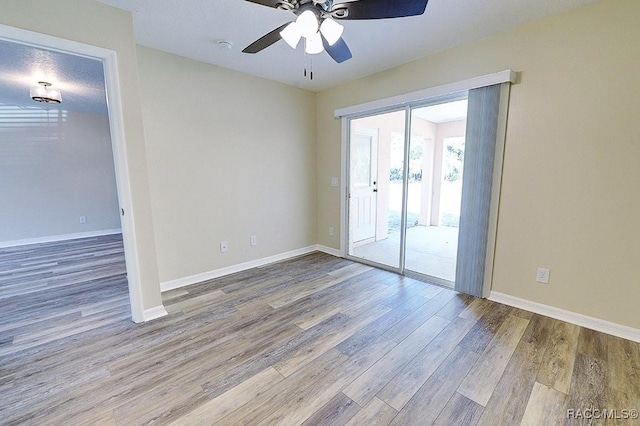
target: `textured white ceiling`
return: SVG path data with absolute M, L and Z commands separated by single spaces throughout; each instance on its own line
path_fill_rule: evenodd
M 76 112 L 107 113 L 106 95 L 104 81 L 103 65 L 101 61 L 84 57 L 48 50 L 0 39 L 0 95 L 0 104 L 17 106 L 23 108 L 63 109 Z M 60 89 L 62 94 L 62 103 L 58 105 L 35 102 L 30 97 L 30 87 L 36 85 L 39 81 L 45 81 Z
M 430 0 L 425 14 L 417 17 L 369 21 L 343 21 L 345 28 L 344 38 L 352 50 L 354 58 L 342 64 L 337 64 L 325 53 L 313 56 L 314 81 L 303 76 L 304 56 L 301 46 L 295 51 L 281 41 L 255 55 L 243 54 L 241 50 L 256 39 L 293 18 L 293 14 L 241 0 L 97 0 L 133 12 L 136 43 L 160 50 L 310 90 L 317 91 L 408 62 L 412 60 L 547 16 L 563 12 L 598 0 Z M 70 111 L 106 113 L 106 105 L 102 61 L 33 47 L 0 39 L 0 104 L 16 105 L 25 108 L 56 108 L 33 102 L 29 96 L 29 88 L 40 80 L 48 81 L 61 88 L 63 99 L 60 108 Z M 217 47 L 220 40 L 230 41 L 233 45 L 231 51 Z
M 385 70 L 413 60 L 548 16 L 561 13 L 598 0 L 430 0 L 424 15 L 416 17 L 369 21 L 342 21 L 345 27 L 344 38 L 353 53 L 353 59 L 338 65 L 325 53 L 313 56 L 314 81 L 303 76 L 304 56 L 301 46 L 295 51 L 281 41 L 255 55 L 241 53 L 242 49 L 266 33 L 293 19 L 294 14 L 241 0 L 97 0 L 133 12 L 136 43 L 193 59 L 314 91 L 319 91 L 361 77 Z M 228 40 L 234 45 L 232 50 L 220 49 L 217 43 L 221 40 Z

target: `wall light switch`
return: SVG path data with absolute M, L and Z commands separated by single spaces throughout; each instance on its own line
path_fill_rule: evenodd
M 334 229 L 333 227 L 329 227 L 329 236 L 334 236 Z
M 331 183 L 333 187 L 337 187 L 339 184 L 339 179 L 337 177 L 333 177 L 331 181 Z
M 251 236 L 250 238 L 250 242 L 251 246 L 257 246 L 258 242 L 257 240 L 257 236 Z

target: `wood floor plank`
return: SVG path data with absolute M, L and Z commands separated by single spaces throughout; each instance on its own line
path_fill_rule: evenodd
M 566 409 L 604 408 L 622 410 L 640 406 L 640 345 L 580 327 L 574 351 L 575 328 L 559 321 L 489 301 L 474 299 L 443 288 L 322 253 L 313 253 L 163 293 L 163 302 L 171 314 L 151 322 L 135 324 L 131 321 L 122 236 L 117 235 L 0 249 L 0 423 L 9 425 L 74 424 L 134 425 L 151 424 L 225 424 L 343 425 L 347 423 L 416 425 L 429 424 L 510 424 L 554 422 L 547 414 L 557 412 L 563 393 L 535 380 L 539 378 L 567 390 Z M 633 425 L 633 419 L 608 419 L 591 423 Z M 466 385 L 477 401 L 457 391 Z M 579 419 L 567 419 L 567 424 L 582 424 Z M 574 356 L 572 374 L 566 373 Z
M 284 379 L 273 367 L 268 368 L 250 378 L 244 382 L 221 395 L 209 401 L 182 417 L 171 423 L 171 426 L 178 426 L 199 425 L 203 426 L 217 423 L 224 417 L 248 403 Z
M 454 424 L 458 425 L 471 426 L 477 424 L 478 421 L 483 412 L 483 407 L 458 393 L 455 392 L 433 424 L 433 425 L 448 426 Z
M 252 404 L 245 404 L 222 419 L 219 423 L 236 425 L 245 424 L 257 424 L 276 412 L 296 398 L 297 394 L 304 391 L 309 387 L 314 385 L 337 365 L 341 365 L 349 358 L 335 350 L 331 350 L 309 363 L 305 369 L 301 370 L 279 382 L 253 399 Z
M 460 344 L 464 348 L 480 353 L 482 353 L 493 338 L 505 319 L 509 316 L 512 311 L 511 307 L 504 305 L 499 305 L 483 315 L 470 332 L 468 333 Z
M 458 392 L 481 405 L 486 406 L 523 334 L 530 320 L 509 316 L 503 323 L 495 336 L 482 354 L 478 362 L 460 386 Z
M 478 299 L 473 300 L 458 316 L 462 318 L 477 321 L 482 317 L 489 311 L 493 309 L 497 306 L 497 304 L 486 299 Z
M 346 322 L 342 328 L 338 328 L 312 343 L 307 345 L 295 354 L 276 364 L 275 367 L 283 376 L 288 376 L 302 367 L 326 351 L 338 345 L 356 332 L 391 310 L 385 306 L 376 306 L 362 312 L 350 321 Z
M 534 426 L 542 424 L 551 426 L 564 424 L 566 419 L 566 402 L 567 396 L 566 394 L 546 385 L 536 382 L 533 387 L 532 391 L 521 422 L 521 426 Z
M 391 328 L 385 333 L 385 337 L 399 342 L 403 340 L 416 329 L 432 316 L 436 314 L 442 307 L 451 301 L 455 297 L 456 293 L 448 290 L 444 290 L 434 297 L 426 301 L 426 303 L 422 305 L 401 321 Z
M 580 327 L 569 323 L 558 321 L 555 325 L 552 331 L 545 355 L 544 360 L 537 377 L 538 382 L 553 388 L 565 394 L 569 393 L 573 371 L 573 367 L 578 343 L 578 337 L 580 333 Z
M 325 404 L 347 384 L 367 370 L 389 351 L 391 347 L 395 346 L 395 342 L 385 339 L 381 339 L 365 349 L 331 370 L 315 383 L 303 392 L 296 392 L 289 401 L 286 406 L 281 408 L 261 423 L 265 424 L 301 424 L 310 417 Z
M 357 413 L 361 408 L 353 401 L 341 392 L 321 408 L 318 410 L 301 425 L 305 426 L 343 425 Z
M 385 426 L 389 424 L 397 414 L 397 411 L 379 399 L 375 397 L 370 400 L 368 404 L 364 407 L 352 418 L 346 423 L 346 426 Z
M 422 386 L 450 354 L 467 333 L 474 326 L 474 321 L 461 318 L 456 318 L 428 344 L 388 382 L 378 393 L 378 397 L 397 410 L 401 410 L 404 406 Z
M 605 335 L 590 329 L 582 327 L 580 330 L 578 346 L 577 351 L 585 355 L 605 361 L 608 359 L 608 340 Z
M 397 426 L 430 424 L 436 420 L 474 364 L 480 355 L 457 346 L 439 367 L 434 374 L 430 377 L 393 420 L 391 424 Z
M 567 410 L 579 411 L 583 413 L 589 410 L 599 410 L 608 409 L 606 398 L 606 378 L 607 374 L 605 362 L 600 359 L 588 356 L 581 353 L 577 352 L 575 361 L 571 387 L 571 391 L 567 399 Z M 574 417 L 568 419 L 568 424 L 581 424 L 586 419 Z M 604 420 L 596 421 L 587 419 L 591 424 L 604 424 Z
M 607 368 L 608 372 L 607 379 L 607 385 L 612 388 L 631 396 L 635 395 L 640 397 L 640 344 L 624 339 L 612 336 L 604 336 L 607 342 Z
M 429 319 L 387 354 L 377 363 L 368 370 L 356 380 L 343 390 L 343 393 L 362 406 L 366 405 L 386 384 L 392 378 L 441 331 L 448 325 L 448 321 L 434 316 Z
M 554 323 L 550 318 L 534 314 L 530 317 L 530 321 L 503 374 L 486 406 L 478 424 L 490 426 L 497 424 L 511 425 L 512 424 L 520 424 L 545 353 Z

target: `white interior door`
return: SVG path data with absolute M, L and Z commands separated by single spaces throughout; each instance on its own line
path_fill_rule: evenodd
M 350 201 L 352 242 L 355 245 L 375 239 L 376 233 L 377 195 L 378 141 L 377 131 L 362 129 L 358 129 L 352 134 L 351 147 Z

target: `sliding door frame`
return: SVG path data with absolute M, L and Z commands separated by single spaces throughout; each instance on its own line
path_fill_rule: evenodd
M 512 69 L 498 72 L 401 95 L 335 110 L 334 116 L 341 119 L 342 126 L 341 163 L 341 185 L 340 224 L 340 254 L 344 257 L 363 263 L 400 273 L 405 274 L 404 264 L 406 235 L 406 216 L 408 181 L 408 161 L 411 130 L 411 112 L 413 108 L 448 102 L 460 97 L 460 93 L 467 92 L 472 89 L 498 84 L 502 84 L 497 141 L 490 210 L 486 263 L 483 286 L 483 297 L 487 297 L 493 277 L 493 264 L 494 258 L 503 163 L 510 84 L 516 82 L 517 75 Z M 347 228 L 349 223 L 349 171 L 350 161 L 349 154 L 351 121 L 355 119 L 400 110 L 405 110 L 405 165 L 403 169 L 402 220 L 401 226 L 399 267 L 395 268 L 368 261 L 352 256 L 347 252 L 349 232 Z M 444 280 L 440 281 L 432 277 L 411 271 L 407 271 L 410 275 L 428 279 L 439 285 L 445 284 Z

